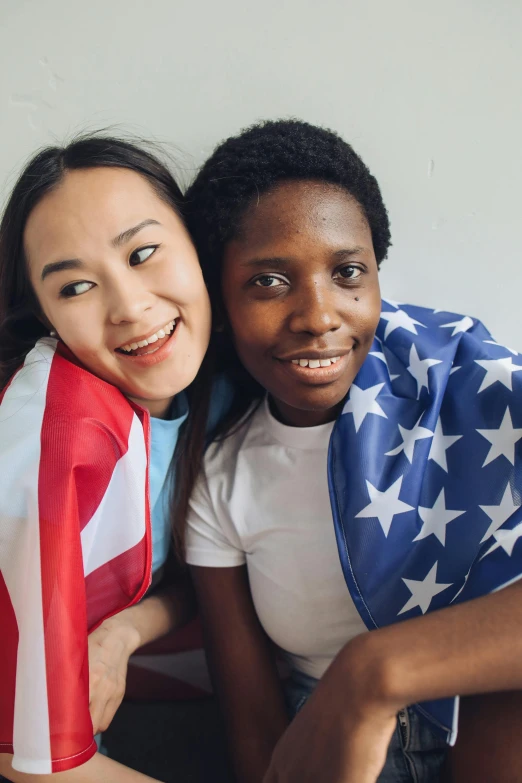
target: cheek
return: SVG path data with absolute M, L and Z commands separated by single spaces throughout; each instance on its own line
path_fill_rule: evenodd
M 251 304 L 246 307 L 237 306 L 227 307 L 227 311 L 229 326 L 232 332 L 233 339 L 239 352 L 247 351 L 246 357 L 248 361 L 248 354 L 254 351 L 258 353 L 273 343 L 273 336 L 277 331 L 276 321 L 271 315 L 266 306 L 259 308 Z
M 85 360 L 89 357 L 98 357 L 105 344 L 104 318 L 98 307 L 92 302 L 85 301 L 85 304 L 76 301 L 70 308 L 66 307 L 61 311 L 57 309 L 53 316 L 51 312 L 51 322 L 61 339 L 80 360 Z
M 379 290 L 366 293 L 362 292 L 358 295 L 358 301 L 353 301 L 353 316 L 356 322 L 358 331 L 361 337 L 365 342 L 372 341 L 379 322 L 381 310 L 381 301 Z

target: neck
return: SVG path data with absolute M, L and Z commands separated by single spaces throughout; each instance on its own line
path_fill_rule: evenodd
M 129 397 L 130 400 L 148 411 L 151 417 L 162 419 L 166 419 L 169 410 L 174 398 L 174 396 L 161 400 L 151 400 Z
M 269 397 L 269 401 L 270 409 L 275 418 L 285 425 L 296 427 L 312 427 L 321 425 L 336 420 L 342 409 L 343 401 L 331 408 L 324 410 L 304 410 L 295 408 L 281 401 Z

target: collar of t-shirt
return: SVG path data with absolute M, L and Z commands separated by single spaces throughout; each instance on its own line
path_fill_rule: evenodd
M 262 408 L 259 412 L 264 424 L 274 439 L 286 446 L 304 450 L 314 450 L 324 448 L 328 446 L 330 436 L 334 427 L 335 421 L 330 422 L 312 427 L 299 427 L 286 425 L 277 420 L 271 412 L 268 397 L 267 395 L 262 404 Z

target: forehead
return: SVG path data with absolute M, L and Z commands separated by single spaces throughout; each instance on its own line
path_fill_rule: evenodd
M 156 219 L 162 223 L 167 219 L 176 217 L 174 210 L 162 201 L 145 178 L 134 172 L 124 168 L 99 168 L 68 171 L 59 185 L 43 197 L 29 216 L 24 233 L 24 244 L 28 258 L 31 264 L 36 255 L 61 255 L 65 253 L 72 257 L 79 256 L 97 243 L 110 241 L 121 232 L 147 218 Z
M 342 187 L 326 183 L 306 181 L 284 181 L 255 200 L 247 209 L 241 221 L 236 241 L 242 245 L 248 244 L 249 248 L 275 243 L 294 241 L 317 241 L 326 240 L 330 243 L 371 243 L 371 232 L 366 218 L 358 202 Z

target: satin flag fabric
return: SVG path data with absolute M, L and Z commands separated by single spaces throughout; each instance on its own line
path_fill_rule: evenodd
M 522 575 L 522 358 L 515 350 L 498 345 L 480 322 L 468 316 L 384 301 L 375 342 L 359 373 L 332 434 L 329 455 L 329 485 L 341 564 L 352 597 L 369 630 L 490 593 L 517 581 Z M 416 706 L 452 745 L 457 734 L 458 698 Z
M 13 767 L 21 772 L 43 774 L 70 769 L 87 761 L 96 751 L 89 711 L 87 634 L 106 618 L 139 600 L 150 584 L 151 554 L 148 488 L 149 414 L 132 404 L 115 388 L 78 366 L 69 350 L 52 338 L 40 339 L 3 393 L 0 403 L 0 620 L 2 640 L 0 647 L 0 752 L 14 753 Z

